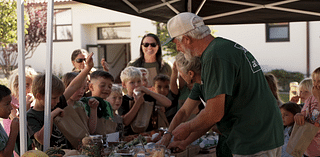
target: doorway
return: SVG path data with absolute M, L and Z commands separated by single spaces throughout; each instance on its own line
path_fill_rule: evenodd
M 115 83 L 121 83 L 120 76 L 121 71 L 126 67 L 131 58 L 130 43 L 122 43 L 120 44 L 105 44 L 91 45 L 87 45 L 87 48 L 88 52 L 94 52 L 93 59 L 94 64 L 94 68 L 101 70 L 103 70 L 101 63 L 100 63 L 102 58 L 105 58 L 109 66 L 109 73 L 114 77 L 115 81 Z

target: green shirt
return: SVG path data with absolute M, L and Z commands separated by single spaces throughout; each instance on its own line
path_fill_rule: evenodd
M 109 120 L 109 116 L 111 118 L 115 117 L 113 116 L 113 112 L 112 107 L 109 102 L 106 101 L 99 97 L 85 97 L 81 98 L 81 101 L 84 102 L 85 106 L 86 113 L 88 114 L 88 117 L 90 117 L 90 107 L 88 103 L 88 102 L 90 98 L 94 98 L 98 100 L 99 102 L 99 104 L 97 108 L 97 117 L 100 118 L 102 117 L 108 120 Z
M 244 155 L 254 154 L 259 152 L 273 149 L 282 146 L 284 141 L 282 117 L 276 101 L 266 81 L 263 73 L 257 61 L 250 52 L 236 43 L 222 38 L 215 38 L 208 46 L 201 56 L 201 62 L 202 66 L 201 77 L 203 84 L 204 102 L 221 94 L 226 94 L 224 115 L 220 122 L 217 123 L 218 129 L 227 137 L 227 143 L 233 154 Z
M 203 84 L 194 83 L 194 85 L 189 96 L 190 99 L 196 100 L 200 100 L 201 97 L 203 100 L 204 96 L 204 92 L 203 94 L 204 91 L 203 88 Z

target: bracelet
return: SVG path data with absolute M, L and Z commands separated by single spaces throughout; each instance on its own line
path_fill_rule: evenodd
M 164 135 L 166 134 L 170 134 L 172 137 L 173 135 L 170 131 L 166 131 L 165 130 Z

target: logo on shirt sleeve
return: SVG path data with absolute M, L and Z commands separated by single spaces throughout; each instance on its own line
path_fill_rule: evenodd
M 235 44 L 234 47 L 243 51 L 246 58 L 250 66 L 253 73 L 255 73 L 261 70 L 261 68 L 258 62 L 250 52 L 245 49 L 245 48 L 238 44 Z

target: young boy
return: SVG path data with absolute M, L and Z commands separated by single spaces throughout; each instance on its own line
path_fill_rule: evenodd
M 155 105 L 157 100 L 157 102 L 161 105 L 165 107 L 170 107 L 171 105 L 171 101 L 166 97 L 160 94 L 158 94 L 152 91 L 141 85 L 142 74 L 140 70 L 135 67 L 130 66 L 126 68 L 122 71 L 120 76 L 122 83 L 123 88 L 125 88 L 127 92 L 123 97 L 123 101 L 121 106 L 119 109 L 119 114 L 123 116 L 123 122 L 125 126 L 125 135 L 130 135 L 135 134 L 135 133 L 130 126 L 131 123 L 135 118 L 141 106 L 145 101 L 153 103 Z M 150 131 L 158 128 L 151 120 L 146 131 Z M 134 93 L 134 89 L 135 91 L 137 93 Z M 142 94 L 137 94 L 140 93 Z
M 11 156 L 13 157 L 13 152 L 15 145 L 15 144 L 19 130 L 19 120 L 18 118 L 14 118 L 11 123 L 9 138 L 5 131 L 2 125 L 0 123 L 0 156 L 4 156 L 6 157 Z M 11 97 L 11 91 L 6 86 L 2 85 L 0 85 L 0 117 L 4 119 L 8 119 L 12 109 L 11 102 L 12 98 Z
M 36 76 L 33 82 L 32 87 L 32 91 L 34 96 L 36 100 L 35 104 L 27 113 L 28 129 L 28 133 L 30 137 L 33 141 L 38 150 L 42 150 L 43 145 L 44 125 L 44 119 L 45 97 L 45 74 L 41 74 Z M 63 116 L 63 109 L 59 108 L 54 108 L 59 102 L 59 97 L 63 94 L 65 89 L 63 84 L 60 79 L 53 75 L 52 78 L 52 88 L 51 105 L 51 109 L 54 109 L 52 112 L 51 113 L 51 130 L 50 147 L 55 145 L 59 146 L 62 144 L 67 144 L 65 148 L 71 148 L 66 139 L 57 127 L 57 126 L 53 124 L 53 120 L 57 115 Z
M 122 96 L 123 98 L 122 90 L 121 86 L 117 85 L 118 84 L 113 84 L 112 86 L 111 93 L 107 99 L 106 99 L 110 104 L 112 107 L 114 119 L 112 120 L 117 123 L 117 126 L 116 131 L 118 131 L 120 135 L 120 138 L 123 137 L 123 133 L 124 129 L 123 121 L 122 117 L 118 114 L 118 110 L 120 107 L 122 103 Z
M 109 120 L 114 117 L 113 115 L 113 111 L 111 106 L 105 99 L 110 95 L 112 86 L 114 80 L 113 76 L 109 73 L 105 71 L 99 70 L 98 70 L 91 73 L 90 76 L 89 90 L 91 91 L 92 95 L 92 97 L 82 98 L 81 101 L 82 101 L 86 104 L 85 108 L 88 114 L 89 119 L 89 128 L 97 128 L 93 130 L 90 130 L 90 134 L 104 134 L 114 132 L 117 124 Z M 97 102 L 93 104 L 95 105 L 90 105 L 91 100 L 92 101 L 96 101 Z M 108 126 L 102 125 L 107 123 L 103 122 L 108 120 L 107 124 Z M 105 127 L 110 129 L 111 130 L 106 130 L 102 128 L 106 128 Z M 115 126 L 113 130 L 113 128 L 114 124 Z
M 149 77 L 149 73 L 147 69 L 146 68 L 138 67 L 136 68 L 139 69 L 141 71 L 142 75 L 142 81 L 141 79 L 142 83 L 142 87 L 143 86 L 147 88 L 150 88 L 148 84 L 149 84 L 148 77 Z
M 172 104 L 171 106 L 165 109 L 165 114 L 167 119 L 170 124 L 172 120 L 176 113 L 178 109 L 178 95 L 174 94 L 170 89 L 170 80 L 169 76 L 161 74 L 160 74 L 155 77 L 153 83 L 154 81 L 154 87 L 153 87 L 155 92 L 162 95 L 166 96 L 167 98 L 171 100 Z
M 65 148 L 72 148 L 71 144 L 69 143 L 60 131 L 57 126 L 53 124 L 53 120 L 57 115 L 63 116 L 63 108 L 67 106 L 67 101 L 78 89 L 82 87 L 83 82 L 86 81 L 88 74 L 93 66 L 93 62 L 92 57 L 93 53 L 90 53 L 87 59 L 86 66 L 81 72 L 70 84 L 66 90 L 63 83 L 60 79 L 53 75 L 52 78 L 52 82 L 51 109 L 54 109 L 51 113 L 51 127 L 50 147 L 56 146 L 60 146 L 62 144 L 66 144 Z M 27 113 L 27 122 L 28 120 L 27 128 L 28 134 L 37 148 L 37 149 L 42 150 L 43 143 L 44 127 L 44 116 L 45 94 L 45 74 L 41 74 L 36 76 L 32 84 L 32 92 L 36 100 L 34 107 L 30 109 Z

